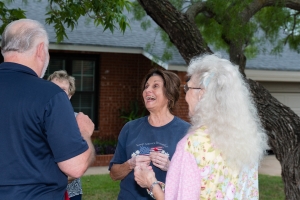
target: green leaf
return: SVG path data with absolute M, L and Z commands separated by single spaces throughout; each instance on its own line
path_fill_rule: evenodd
M 125 119 L 124 122 L 127 122 L 132 120 L 137 119 L 141 117 L 145 116 L 146 109 L 142 109 L 142 111 L 140 111 L 139 104 L 137 100 L 134 100 L 130 102 L 130 108 L 128 112 L 127 110 L 123 108 L 119 109 L 120 114 L 120 118 Z

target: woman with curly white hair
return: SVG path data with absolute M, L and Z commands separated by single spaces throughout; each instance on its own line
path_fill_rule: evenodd
M 150 167 L 136 167 L 135 172 L 135 179 L 140 186 L 148 188 L 149 194 L 158 199 L 232 199 L 259 199 L 258 186 L 258 166 L 267 148 L 267 138 L 261 125 L 257 111 L 247 84 L 242 76 L 239 72 L 238 67 L 233 65 L 230 61 L 221 58 L 216 55 L 205 55 L 193 59 L 188 67 L 187 75 L 191 78 L 184 87 L 186 94 L 186 100 L 189 106 L 189 114 L 192 125 L 187 134 L 178 144 L 167 174 L 166 182 L 165 195 L 163 192 L 164 185 L 156 179 Z

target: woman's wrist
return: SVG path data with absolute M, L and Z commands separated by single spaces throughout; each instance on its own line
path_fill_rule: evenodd
M 161 190 L 163 193 L 165 190 L 165 184 L 162 182 L 158 181 L 154 181 L 149 188 L 150 189 L 147 189 L 148 194 L 154 199 L 155 199 L 154 193 L 155 193 L 159 192 L 156 190 Z M 155 190 L 156 192 L 153 191 Z
M 157 182 L 157 179 L 154 177 L 152 177 L 147 180 L 147 185 L 148 187 L 146 188 L 150 189 L 150 188 L 154 182 Z

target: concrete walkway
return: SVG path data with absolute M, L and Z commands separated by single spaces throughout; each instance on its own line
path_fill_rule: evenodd
M 281 166 L 279 162 L 276 158 L 275 155 L 267 155 L 269 156 L 265 156 L 265 157 L 261 163 L 259 169 L 259 174 L 264 174 L 272 176 L 281 176 Z
M 259 168 L 259 174 L 264 174 L 274 176 L 281 176 L 281 166 L 279 162 L 275 157 L 274 155 L 268 155 L 267 157 L 266 155 L 261 164 Z M 90 167 L 86 172 L 84 175 L 92 175 L 103 174 L 107 174 L 109 173 L 108 168 L 108 166 L 104 166 L 106 167 Z
M 105 174 L 109 174 L 108 166 L 101 166 L 99 167 L 93 167 L 87 168 L 89 169 L 85 172 L 84 176 L 86 175 L 90 175 Z

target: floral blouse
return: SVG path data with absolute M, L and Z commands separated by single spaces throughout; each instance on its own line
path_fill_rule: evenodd
M 80 178 L 77 178 L 67 185 L 67 188 L 68 194 L 70 198 L 78 195 L 83 194 L 82 191 L 81 183 Z
M 82 189 L 81 182 L 80 178 L 77 178 L 67 185 L 67 189 L 68 195 L 70 198 L 78 195 L 83 194 Z M 74 112 L 75 118 L 78 114 L 79 113 Z
M 194 132 L 187 134 L 178 144 L 170 165 L 167 175 L 165 193 L 165 200 L 172 200 L 178 199 L 183 200 L 194 200 L 198 199 L 205 200 L 255 200 L 259 199 L 258 186 L 258 166 L 251 168 L 245 168 L 239 172 L 232 169 L 227 166 L 222 156 L 221 152 L 214 148 L 212 144 L 206 127 L 202 127 Z

